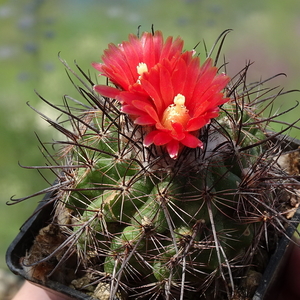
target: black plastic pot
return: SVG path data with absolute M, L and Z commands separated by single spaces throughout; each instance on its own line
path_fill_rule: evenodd
M 252 300 L 270 300 L 277 299 L 273 296 L 279 294 L 281 290 L 283 281 L 286 262 L 294 246 L 298 247 L 296 239 L 295 238 L 293 243 L 290 238 L 292 237 L 295 232 L 295 228 L 291 226 L 287 230 L 287 235 L 289 238 L 285 237 L 281 239 L 275 252 L 271 257 L 267 267 L 265 270 L 264 274 Z M 300 209 L 298 209 L 293 218 L 294 224 L 299 224 L 300 220 Z
M 282 280 L 285 276 L 284 272 L 286 266 L 286 262 L 294 246 L 298 247 L 299 241 L 295 235 L 293 239 L 293 236 L 297 230 L 296 228 L 300 222 L 300 208 L 298 208 L 292 219 L 293 225 L 287 228 L 286 232 L 286 236 L 282 237 L 279 243 L 276 250 L 270 259 L 267 267 L 264 272 L 263 276 L 257 289 L 252 299 L 253 300 L 274 300 L 274 295 L 278 295 L 282 287 Z M 290 138 L 285 136 L 279 135 L 279 140 L 284 138 L 286 145 L 285 151 L 300 149 L 300 140 Z M 298 226 L 298 230 L 300 229 Z M 298 232 L 296 235 L 298 236 Z M 293 241 L 292 243 L 291 238 Z
M 92 300 L 93 298 L 83 293 L 65 285 L 51 280 L 47 280 L 42 283 L 35 280 L 24 270 L 21 260 L 26 254 L 33 244 L 34 239 L 37 235 L 40 229 L 48 225 L 51 219 L 51 214 L 53 210 L 53 202 L 48 201 L 53 198 L 53 193 L 48 193 L 41 202 L 33 215 L 21 228 L 19 233 L 8 249 L 6 256 L 7 265 L 13 273 L 19 275 L 35 284 L 59 293 L 64 294 L 76 299 L 85 300 Z M 283 236 L 278 244 L 277 249 L 271 257 L 260 283 L 252 300 L 269 300 L 274 299 L 272 295 L 276 295 L 279 288 L 280 290 L 280 283 L 286 260 L 294 244 L 291 240 L 297 226 L 300 222 L 300 209 L 299 207 L 292 220 L 293 226 L 287 227 L 286 236 Z M 286 145 L 286 150 L 297 149 L 300 145 L 300 141 L 298 140 L 290 139 L 285 137 Z
M 48 280 L 42 283 L 35 280 L 28 274 L 24 268 L 22 263 L 21 258 L 25 256 L 27 251 L 30 249 L 33 244 L 34 239 L 38 234 L 40 229 L 48 225 L 51 218 L 51 213 L 53 210 L 53 203 L 49 202 L 53 195 L 53 193 L 47 193 L 36 209 L 32 217 L 26 221 L 20 229 L 19 233 L 9 247 L 6 254 L 6 261 L 9 268 L 12 272 L 37 285 L 43 288 L 49 289 L 55 293 L 62 294 L 78 299 L 90 300 L 95 298 L 90 297 L 83 293 L 58 282 L 50 280 Z

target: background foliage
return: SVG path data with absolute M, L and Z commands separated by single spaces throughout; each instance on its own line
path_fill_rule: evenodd
M 248 60 L 254 62 L 249 75 L 249 81 L 265 79 L 278 73 L 287 73 L 287 77 L 281 76 L 268 84 L 274 86 L 279 84 L 287 89 L 300 89 L 298 77 L 300 65 L 300 19 L 299 14 L 300 2 L 296 0 L 277 1 L 269 0 L 221 0 L 62 0 L 0 0 L 0 83 L 1 87 L 0 120 L 1 153 L 0 158 L 0 186 L 1 190 L 0 205 L 0 267 L 5 267 L 5 251 L 16 234 L 20 226 L 30 215 L 40 198 L 32 199 L 15 206 L 7 207 L 5 203 L 13 194 L 20 198 L 49 186 L 37 171 L 19 168 L 18 161 L 23 165 L 44 165 L 45 161 L 38 148 L 39 144 L 34 132 L 44 141 L 50 141 L 57 138 L 57 134 L 35 113 L 27 106 L 26 102 L 46 114 L 57 117 L 46 105 L 41 102 L 34 92 L 35 89 L 48 100 L 59 104 L 64 94 L 76 95 L 58 58 L 58 54 L 72 65 L 74 60 L 86 71 L 91 70 L 92 74 L 98 74 L 89 66 L 92 61 L 100 61 L 101 54 L 109 42 L 118 43 L 127 38 L 129 33 L 136 33 L 140 24 L 142 30 L 150 30 L 152 23 L 155 28 L 163 31 L 165 36 L 171 35 L 180 36 L 186 41 L 185 48 L 191 50 L 199 41 L 198 51 L 203 52 L 203 39 L 209 49 L 221 32 L 229 28 L 233 29 L 224 46 L 229 75 L 233 75 L 243 67 Z M 278 100 L 276 109 L 284 110 L 294 105 L 300 98 L 300 94 L 294 93 Z M 290 122 L 298 119 L 300 107 L 280 120 Z M 300 134 L 295 129 L 290 135 L 300 138 Z M 55 177 L 47 176 L 51 183 Z M 281 126 L 276 126 L 275 130 L 280 130 Z

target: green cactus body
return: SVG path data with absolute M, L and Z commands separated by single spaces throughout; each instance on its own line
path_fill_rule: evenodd
M 96 260 L 96 264 L 106 277 L 114 281 L 122 282 L 130 288 L 126 292 L 134 291 L 138 294 L 145 295 L 142 299 L 148 299 L 147 286 L 153 286 L 152 292 L 163 298 L 169 293 L 176 295 L 176 289 L 189 287 L 183 299 L 194 299 L 195 293 L 201 288 L 207 296 L 213 291 L 214 285 L 207 282 L 221 282 L 223 277 L 232 276 L 229 266 L 251 262 L 250 254 L 256 244 L 255 235 L 262 223 L 244 221 L 266 208 L 258 203 L 249 206 L 248 194 L 253 186 L 247 186 L 247 172 L 257 172 L 259 164 L 263 164 L 264 145 L 250 146 L 266 138 L 259 126 L 251 125 L 251 115 L 243 116 L 246 123 L 240 123 L 241 129 L 238 133 L 233 131 L 230 119 L 223 113 L 210 134 L 216 140 L 214 149 L 208 149 L 205 156 L 196 158 L 185 166 L 183 155 L 177 162 L 163 158 L 156 164 L 143 159 L 145 154 L 139 150 L 140 144 L 122 143 L 110 145 L 110 137 L 88 145 L 84 160 L 78 153 L 85 147 L 74 148 L 74 156 L 81 157 L 76 164 L 83 166 L 75 169 L 76 178 L 65 200 L 65 205 L 73 211 L 74 224 L 73 230 L 78 236 L 77 249 L 81 254 L 86 252 L 85 266 Z M 88 147 L 99 147 L 94 156 Z M 82 138 L 77 144 L 84 144 L 86 139 Z M 250 212 L 243 211 L 245 205 L 250 208 Z M 112 124 L 111 129 L 116 125 Z
M 109 274 L 112 274 L 118 271 L 123 262 L 127 259 L 133 249 L 137 251 L 141 250 L 144 246 L 144 241 L 140 241 L 143 233 L 141 229 L 134 226 L 126 226 L 120 235 L 115 237 L 112 241 L 110 246 L 111 252 L 106 258 L 104 264 L 104 271 Z M 134 254 L 128 261 L 131 267 L 134 267 L 140 269 L 139 265 L 136 261 Z
M 133 176 L 139 170 L 137 165 L 132 161 L 125 160 L 117 161 L 113 159 L 107 159 L 106 157 L 102 159 L 99 159 L 94 163 L 92 167 L 88 166 L 77 169 L 76 176 L 77 179 L 73 188 L 77 191 L 71 195 L 70 204 L 76 207 L 84 207 L 88 203 L 90 199 L 95 199 L 99 196 L 104 193 L 105 189 L 114 189 L 118 184 L 121 179 L 125 176 Z
M 165 190 L 167 187 L 168 181 L 162 182 L 158 184 L 153 188 L 147 201 L 137 210 L 133 216 L 131 223 L 136 226 L 140 226 L 145 228 L 149 228 L 153 230 L 157 233 L 162 233 L 166 231 L 168 227 L 167 220 L 165 215 L 165 211 L 163 208 L 164 203 L 161 201 L 164 196 Z

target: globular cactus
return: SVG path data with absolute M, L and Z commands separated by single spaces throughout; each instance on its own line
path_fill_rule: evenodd
M 242 284 L 249 273 L 261 274 L 259 259 L 273 246 L 274 238 L 281 235 L 287 221 L 285 214 L 293 206 L 288 206 L 291 198 L 296 199 L 295 182 L 277 163 L 284 150 L 284 139 L 269 130 L 269 123 L 277 117 L 263 118 L 262 113 L 281 92 L 272 94 L 273 89 L 264 87 L 261 82 L 246 84 L 247 66 L 232 80 L 213 65 L 213 61 L 209 56 L 202 65 L 195 51 L 183 51 L 183 42 L 180 38 L 163 40 L 161 31 L 144 33 L 139 37 L 131 35 L 129 40 L 117 46 L 111 44 L 104 54 L 102 63 L 92 65 L 111 81 L 109 85 L 97 85 L 80 69 L 85 78 L 81 79 L 65 64 L 68 70 L 82 82 L 76 88 L 89 104 L 83 104 L 66 97 L 65 108 L 56 108 L 68 117 L 69 122 L 55 122 L 44 116 L 53 126 L 67 136 L 68 140 L 56 143 L 62 146 L 54 160 L 58 165 L 48 167 L 57 173 L 58 180 L 52 189 L 56 191 L 53 222 L 65 237 L 65 243 L 58 248 L 61 253 L 58 265 L 69 256 L 76 255 L 76 270 L 80 278 L 67 283 L 99 299 L 211 299 L 247 299 L 252 288 Z M 71 109 L 70 100 L 78 106 Z M 226 33 L 219 38 L 223 43 Z

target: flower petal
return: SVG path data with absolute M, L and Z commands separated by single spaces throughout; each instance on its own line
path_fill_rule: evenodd
M 186 130 L 189 131 L 195 131 L 200 129 L 205 126 L 208 122 L 207 118 L 206 118 L 202 115 L 201 115 L 198 117 L 190 119 L 186 127 Z
M 174 130 L 172 133 L 172 137 L 177 140 L 181 140 L 184 139 L 185 135 L 184 129 L 181 123 L 173 123 L 172 126 Z
M 161 65 L 160 69 L 159 67 L 160 75 L 159 73 L 160 83 L 161 99 L 162 99 L 164 107 L 166 108 L 167 107 L 171 104 L 173 103 L 174 95 L 175 97 L 171 79 L 170 70 L 169 70 L 163 65 Z
M 186 134 L 185 138 L 180 141 L 180 142 L 184 145 L 191 148 L 201 147 L 202 149 L 203 144 L 198 138 L 191 134 Z
M 171 158 L 176 159 L 178 155 L 179 149 L 179 142 L 175 140 L 171 140 L 167 145 L 167 149 L 168 153 L 169 154 Z
M 118 97 L 117 96 L 120 92 L 121 91 L 116 88 L 104 85 L 95 85 L 93 88 L 96 92 L 105 97 L 114 98 Z
M 164 145 L 168 143 L 172 140 L 173 140 L 171 136 L 168 132 L 159 131 L 155 136 L 153 140 L 153 142 L 154 144 L 159 146 L 160 145 Z
M 123 105 L 121 109 L 121 112 L 125 113 L 129 115 L 139 116 L 140 115 L 143 113 L 142 111 L 131 105 Z
M 149 146 L 154 143 L 154 138 L 159 131 L 158 130 L 154 130 L 152 131 L 145 136 L 144 139 L 143 143 L 145 146 Z
M 102 68 L 103 64 L 102 63 L 98 63 L 94 62 L 96 63 L 92 63 L 92 65 L 94 68 L 102 73 L 103 73 Z
M 134 123 L 140 125 L 155 125 L 156 123 L 156 121 L 148 115 L 144 114 L 146 115 L 141 115 L 136 119 L 135 119 Z

